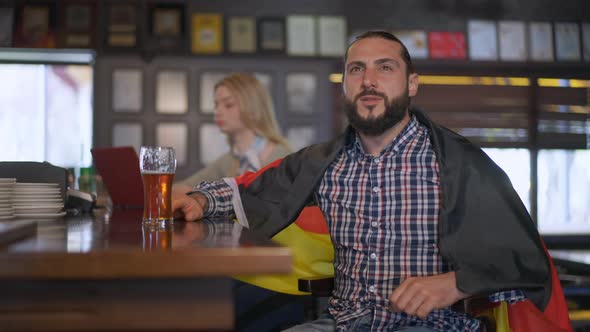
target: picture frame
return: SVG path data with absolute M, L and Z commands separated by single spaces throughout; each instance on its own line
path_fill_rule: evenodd
M 469 57 L 471 60 L 482 61 L 498 61 L 498 49 L 497 26 L 495 21 L 487 20 L 468 20 L 468 43 Z
M 503 61 L 519 61 L 523 62 L 527 60 L 528 54 L 526 39 L 526 32 L 525 23 L 520 21 L 499 21 L 498 24 L 499 52 L 499 58 Z
M 319 47 L 318 49 L 319 55 L 329 57 L 342 57 L 346 51 L 347 29 L 346 18 L 342 16 L 320 16 L 316 19 L 318 20 Z
M 146 6 L 147 15 L 146 24 L 146 32 L 144 36 L 145 49 L 151 53 L 182 53 L 186 51 L 188 43 L 186 20 L 186 5 L 182 3 L 170 1 L 169 3 L 148 2 Z
M 316 43 L 316 21 L 314 17 L 310 15 L 289 15 L 286 20 L 287 24 L 287 54 L 291 56 L 313 56 L 317 54 Z
M 554 22 L 555 46 L 556 61 L 581 61 L 580 29 L 578 23 L 568 22 Z
M 271 53 L 284 54 L 286 49 L 285 30 L 285 19 L 281 17 L 263 17 L 258 19 L 257 24 L 257 34 L 258 50 L 262 53 Z
M 178 38 L 183 34 L 184 28 L 184 13 L 183 6 L 179 5 L 161 5 L 153 7 L 150 13 L 151 19 L 150 30 L 152 37 L 167 38 Z
M 186 50 L 186 15 L 185 4 L 181 3 L 150 3 L 148 7 L 149 16 L 147 21 L 146 48 L 155 52 L 182 52 Z
M 13 7 L 0 7 L 0 47 L 11 47 L 13 40 L 13 31 L 14 15 L 15 11 Z
M 193 13 L 191 25 L 192 29 L 191 34 L 192 32 L 191 39 L 192 39 L 191 48 L 192 53 L 199 54 L 221 54 L 223 51 L 223 19 L 221 14 L 215 13 Z
M 61 17 L 64 17 L 61 21 L 61 26 L 58 33 L 58 47 L 65 48 L 94 48 L 96 43 L 95 38 L 95 28 L 96 24 L 95 19 L 96 5 L 94 2 L 80 1 L 66 1 L 61 2 L 62 6 L 60 9 Z
M 133 1 L 111 1 L 106 3 L 106 20 L 104 38 L 104 44 L 106 49 L 115 50 L 134 50 L 140 48 L 140 38 L 139 33 L 140 29 L 139 8 L 137 2 Z
M 17 15 L 16 30 L 13 37 L 13 43 L 15 47 L 32 48 L 56 48 L 56 43 L 55 28 L 56 16 L 55 3 L 49 2 L 36 2 L 34 3 L 26 3 L 20 6 Z
M 428 51 L 430 59 L 463 60 L 467 58 L 466 42 L 464 33 L 457 31 L 430 31 L 428 34 L 428 45 L 429 51 Z
M 422 30 L 397 30 L 392 33 L 401 40 L 407 48 L 413 60 L 414 59 L 427 59 L 429 55 L 428 48 L 428 42 L 427 35 L 426 31 Z
M 254 17 L 250 16 L 235 16 L 228 18 L 227 27 L 227 48 L 230 53 L 256 53 L 256 21 Z
M 552 24 L 549 22 L 530 22 L 528 26 L 529 44 L 530 59 L 533 61 L 554 61 L 554 54 L 553 31 Z

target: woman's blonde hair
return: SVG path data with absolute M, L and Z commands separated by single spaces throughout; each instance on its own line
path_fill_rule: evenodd
M 215 85 L 215 90 L 221 86 L 226 87 L 233 95 L 240 110 L 241 119 L 245 126 L 271 142 L 289 147 L 287 140 L 281 134 L 275 116 L 272 100 L 267 90 L 259 80 L 254 75 L 247 73 L 235 73 L 225 77 Z

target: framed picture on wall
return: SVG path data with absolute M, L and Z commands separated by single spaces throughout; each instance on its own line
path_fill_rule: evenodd
M 112 130 L 111 143 L 113 147 L 132 146 L 134 147 L 137 153 L 139 153 L 139 150 L 143 143 L 143 129 L 141 123 L 131 122 L 117 122 L 113 124 Z
M 270 53 L 284 53 L 286 48 L 285 33 L 285 22 L 284 18 L 272 17 L 266 17 L 264 18 L 259 18 L 257 23 L 258 41 L 258 48 L 261 52 Z
M 13 42 L 15 47 L 36 48 L 56 48 L 55 27 L 55 3 L 43 2 L 33 4 L 24 4 L 20 9 L 17 19 L 16 29 Z
M 347 30 L 347 26 L 345 17 L 339 16 L 318 16 L 319 45 L 319 54 L 322 56 L 341 57 L 344 55 L 346 48 Z
M 107 4 L 106 8 L 107 20 L 105 36 L 105 44 L 106 48 L 125 49 L 136 49 L 139 45 L 139 38 L 138 34 L 139 30 L 138 5 L 134 2 L 126 1 L 116 2 L 112 1 Z
M 192 13 L 192 43 L 191 48 L 193 53 L 204 54 L 219 54 L 223 52 L 223 32 L 222 15 L 215 13 Z
M 554 49 L 552 27 L 551 23 L 547 22 L 529 22 L 529 41 L 530 59 L 534 61 L 554 61 Z
M 182 70 L 161 70 L 156 75 L 156 112 L 166 114 L 182 114 L 188 112 L 188 80 L 187 73 Z
M 410 54 L 413 59 L 428 59 L 428 47 L 427 36 L 426 31 L 422 30 L 397 30 L 392 33 L 401 40 L 407 48 Z
M 313 16 L 305 15 L 291 15 L 287 17 L 287 54 L 294 56 L 311 56 L 316 55 L 316 21 Z
M 230 17 L 228 20 L 227 38 L 228 42 L 228 51 L 234 53 L 252 53 L 256 52 L 256 23 L 254 17 L 248 16 L 241 16 L 237 17 Z
M 12 46 L 13 29 L 14 13 L 14 8 L 10 7 L 0 7 L 0 47 L 8 47 Z
M 491 61 L 498 60 L 497 31 L 496 22 L 485 20 L 468 20 L 468 38 L 469 56 L 471 60 L 484 60 Z
M 153 37 L 164 38 L 176 38 L 181 37 L 184 29 L 184 7 L 181 5 L 159 5 L 153 7 L 150 12 L 151 20 L 151 34 Z
M 447 31 L 432 31 L 428 33 L 428 39 L 429 55 L 431 59 L 466 59 L 467 56 L 465 34 L 463 32 Z
M 93 2 L 79 1 L 73 1 L 62 2 L 61 13 L 63 18 L 62 27 L 60 30 L 58 37 L 58 46 L 66 48 L 93 48 L 95 45 L 95 28 L 96 24 L 95 19 L 95 5 Z
M 577 23 L 555 23 L 554 30 L 555 36 L 556 58 L 559 61 L 581 61 L 580 33 L 579 26 Z
M 199 84 L 199 96 L 200 102 L 199 102 L 201 113 L 214 113 L 214 88 L 216 84 L 228 74 L 227 72 L 203 72 L 200 77 Z
M 499 51 L 500 59 L 504 61 L 526 61 L 528 52 L 527 53 L 525 30 L 525 23 L 517 21 L 500 21 L 498 24 L 499 46 Z
M 154 52 L 182 52 L 186 50 L 187 44 L 185 22 L 185 5 L 181 3 L 148 3 L 147 7 L 148 15 L 147 25 L 148 29 L 145 42 L 146 44 L 145 48 Z
M 286 77 L 286 82 L 287 102 L 289 111 L 297 113 L 311 114 L 314 110 L 317 87 L 317 81 L 316 76 L 312 73 L 289 73 Z
M 142 107 L 142 98 L 143 100 L 142 89 L 143 76 L 140 69 L 115 69 L 112 74 L 112 94 L 111 92 L 112 100 L 112 108 L 114 112 L 127 112 L 136 113 L 141 111 Z

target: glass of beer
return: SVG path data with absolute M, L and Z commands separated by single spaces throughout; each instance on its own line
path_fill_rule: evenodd
M 140 170 L 142 175 L 144 194 L 143 224 L 159 228 L 167 225 L 171 225 L 173 220 L 172 199 L 172 185 L 176 168 L 176 162 L 174 149 L 170 147 L 154 147 L 142 146 L 140 150 Z

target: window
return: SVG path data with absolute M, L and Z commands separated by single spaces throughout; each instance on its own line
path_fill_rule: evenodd
M 484 152 L 499 166 L 502 168 L 509 178 L 514 188 L 530 214 L 531 211 L 530 206 L 530 154 L 527 149 L 512 149 L 490 148 L 483 148 Z
M 538 156 L 538 223 L 539 231 L 544 234 L 562 234 L 577 235 L 590 233 L 590 150 L 540 150 Z
M 92 145 L 92 117 L 93 71 L 90 65 L 7 64 L 0 64 L 0 137 L 0 141 L 7 142 L 0 151 L 0 161 L 47 161 L 60 167 L 86 167 L 91 165 L 90 149 Z

